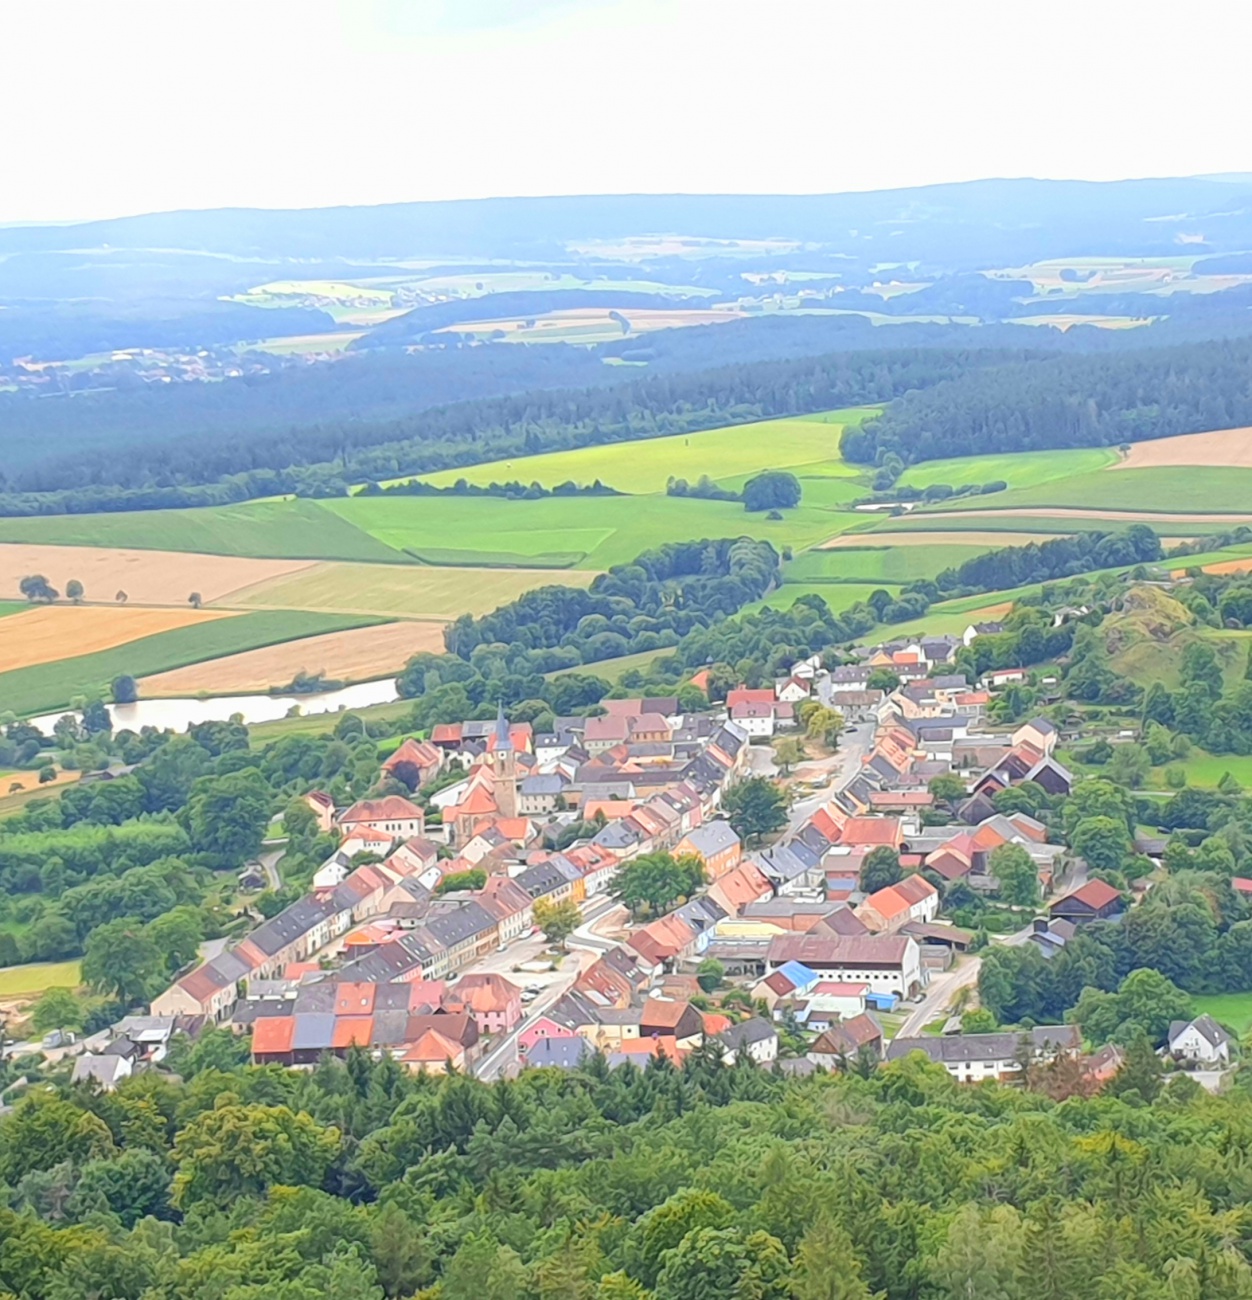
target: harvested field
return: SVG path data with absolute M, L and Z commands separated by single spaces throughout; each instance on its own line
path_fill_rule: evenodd
M 446 621 L 465 613 L 482 615 L 543 584 L 585 588 L 596 574 L 580 570 L 502 569 L 329 563 L 313 566 L 297 574 L 263 582 L 232 594 L 228 603 L 253 608 L 283 608 L 371 614 Z
M 1215 575 L 1234 574 L 1252 571 L 1252 557 L 1245 557 L 1232 559 L 1227 561 L 1201 565 L 1204 573 Z M 1179 568 L 1171 571 L 1171 577 L 1176 579 L 1185 576 L 1186 568 Z
M 186 606 L 191 592 L 199 592 L 205 604 L 218 600 L 235 590 L 296 573 L 311 566 L 311 561 L 258 559 L 178 552 L 0 542 L 0 595 L 17 593 L 20 579 L 30 574 L 43 574 L 61 594 L 71 578 L 82 582 L 87 602 L 114 604 L 117 592 L 125 590 L 130 604 Z
M 984 547 L 988 549 L 1036 543 L 1046 539 L 1046 535 L 1024 532 L 965 531 L 955 530 L 931 533 L 918 531 L 894 533 L 888 532 L 851 533 L 836 536 L 820 544 L 817 550 L 856 549 L 899 546 L 906 547 L 943 545 Z
M 431 622 L 402 622 L 325 634 L 218 658 L 144 678 L 140 684 L 141 694 L 148 697 L 257 692 L 289 683 L 299 672 L 320 673 L 329 679 L 344 681 L 367 681 L 398 672 L 412 655 L 420 651 L 443 653 L 442 624 Z
M 1252 428 L 1233 429 L 1182 435 L 1133 444 L 1128 455 L 1113 468 L 1118 469 L 1201 466 L 1252 468 Z
M 6 621 L 4 638 L 0 641 L 0 673 L 58 661 L 124 645 L 142 638 L 231 617 L 228 612 L 126 607 L 42 606 L 13 616 Z
M 18 770 L 0 772 L 0 796 L 8 796 L 16 793 L 34 790 L 50 790 L 62 785 L 71 784 L 80 779 L 80 772 L 58 769 L 54 781 L 40 783 L 38 771 Z

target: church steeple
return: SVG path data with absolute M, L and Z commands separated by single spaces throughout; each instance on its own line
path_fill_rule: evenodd
M 503 711 L 502 701 L 498 701 L 498 712 L 495 729 L 495 750 L 514 749 L 510 728 Z
M 516 754 L 509 725 L 500 702 L 491 751 L 489 756 L 494 782 L 494 794 L 497 807 L 502 817 L 512 818 L 517 816 L 517 777 Z

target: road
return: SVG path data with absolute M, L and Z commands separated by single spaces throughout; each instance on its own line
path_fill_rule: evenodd
M 584 906 L 584 921 L 568 940 L 567 946 L 572 950 L 562 963 L 562 969 L 556 972 L 514 973 L 516 965 L 538 958 L 548 945 L 540 938 L 525 941 L 483 960 L 472 968 L 476 972 L 487 971 L 494 967 L 508 978 L 526 985 L 543 984 L 544 988 L 537 998 L 525 1008 L 522 1021 L 494 1044 L 476 1066 L 474 1072 L 479 1079 L 490 1081 L 506 1075 L 518 1065 L 517 1040 L 520 1033 L 535 1017 L 541 1014 L 567 992 L 584 968 L 591 965 L 601 954 L 615 946 L 615 941 L 597 932 L 598 928 L 614 930 L 625 920 L 626 909 L 611 899 L 600 897 Z
M 898 1030 L 896 1037 L 912 1037 L 920 1034 L 924 1026 L 932 1021 L 951 1004 L 960 989 L 976 984 L 981 967 L 981 957 L 974 955 L 965 958 L 950 970 L 932 979 L 921 1001 L 910 1013 Z M 1027 941 L 1032 929 L 1028 927 L 1009 936 L 995 936 L 992 941 L 1003 946 L 1019 946 Z

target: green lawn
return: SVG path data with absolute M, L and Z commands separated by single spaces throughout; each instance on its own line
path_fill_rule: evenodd
M 136 678 L 235 653 L 344 629 L 371 625 L 385 620 L 361 616 L 281 610 L 243 614 L 160 633 L 105 650 L 0 674 L 0 712 L 11 710 L 21 715 L 39 714 L 67 706 L 76 695 L 106 694 L 109 682 L 116 676 L 127 674 Z
M 843 427 L 878 413 L 875 408 L 856 408 L 814 416 L 780 419 L 701 432 L 602 445 L 498 461 L 424 476 L 429 482 L 445 487 L 462 478 L 477 485 L 515 480 L 552 486 L 571 480 L 584 485 L 596 479 L 625 493 L 663 493 L 669 476 L 695 481 L 703 474 L 735 486 L 764 469 L 799 467 L 822 461 L 833 467 L 826 472 L 854 478 L 861 471 L 839 461 L 838 444 Z
M 1196 996 L 1192 999 L 1196 1014 L 1208 1014 L 1220 1023 L 1228 1026 L 1240 1036 L 1246 1033 L 1252 1026 L 1252 992 Z
M 1242 755 L 1213 755 L 1201 750 L 1193 750 L 1192 754 L 1180 764 L 1186 772 L 1188 785 L 1204 788 L 1214 788 L 1228 772 L 1243 788 L 1252 790 L 1252 756 Z M 1164 767 L 1153 770 L 1153 784 L 1164 788 Z
M 81 966 L 78 960 L 56 963 L 37 963 L 0 969 L 0 997 L 13 997 L 40 993 L 52 987 L 76 988 L 81 982 Z
M 113 546 L 273 558 L 296 558 L 402 562 L 408 559 L 313 500 L 265 500 L 223 507 L 0 519 L 0 542 L 24 542 L 90 546 Z
M 569 668 L 544 675 L 551 679 L 572 673 L 594 675 L 615 685 L 623 674 L 632 669 L 646 670 L 656 659 L 672 652 L 668 650 L 651 650 Z

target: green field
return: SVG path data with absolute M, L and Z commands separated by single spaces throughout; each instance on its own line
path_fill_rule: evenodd
M 654 661 L 671 652 L 663 649 L 646 651 L 556 671 L 544 675 L 550 679 L 570 674 L 581 674 L 594 675 L 615 685 L 623 674 L 633 669 L 647 670 Z
M 1100 470 L 1062 477 L 1034 486 L 998 493 L 988 497 L 945 501 L 927 509 L 936 511 L 982 508 L 1001 510 L 1048 507 L 1091 509 L 1114 512 L 1150 511 L 1199 514 L 1238 513 L 1252 517 L 1252 469 L 1204 466 Z
M 570 480 L 583 485 L 597 480 L 624 493 L 663 493 L 669 477 L 685 478 L 694 483 L 702 474 L 736 488 L 752 475 L 766 469 L 793 469 L 820 461 L 828 465 L 827 474 L 856 477 L 861 471 L 838 460 L 838 443 L 843 428 L 877 413 L 876 408 L 857 408 L 809 417 L 782 419 L 700 432 L 601 445 L 494 462 L 424 476 L 427 482 L 446 487 L 463 478 L 474 485 L 515 480 L 551 487 Z
M 78 960 L 56 963 L 37 963 L 0 969 L 0 997 L 16 997 L 41 993 L 52 987 L 76 988 L 81 982 L 81 966 Z
M 0 713 L 9 710 L 22 715 L 39 714 L 67 706 L 76 695 L 107 693 L 108 684 L 116 676 L 127 674 L 137 678 L 239 652 L 384 621 L 370 617 L 281 610 L 243 614 L 149 636 L 110 649 L 0 674 Z
M 800 549 L 831 537 L 856 520 L 854 516 L 802 504 L 774 522 L 735 503 L 651 495 L 643 496 L 555 498 L 511 502 L 489 497 L 355 497 L 323 501 L 323 507 L 392 549 L 428 560 L 523 567 L 571 567 L 598 571 L 629 560 L 662 542 L 749 536 Z
M 900 479 L 901 485 L 922 488 L 938 484 L 946 484 L 952 487 L 1001 481 L 1007 482 L 1009 489 L 1025 489 L 1098 471 L 1119 461 L 1117 452 L 1106 448 L 1094 448 L 990 455 L 924 462 L 909 467 Z M 1002 493 L 980 498 L 990 504 L 1001 499 Z
M 0 541 L 167 550 L 269 558 L 324 559 L 401 562 L 407 558 L 339 518 L 320 501 L 286 499 L 251 502 L 232 506 L 0 519 Z
M 1194 996 L 1192 1000 L 1196 1014 L 1208 1014 L 1220 1023 L 1230 1027 L 1241 1038 L 1252 1026 L 1252 992 Z
M 291 735 L 320 735 L 332 731 L 344 714 L 338 711 L 318 714 L 300 715 L 252 725 L 248 727 L 251 745 L 256 748 Z M 352 714 L 367 722 L 396 722 L 408 716 L 413 708 L 414 700 L 406 699 L 352 710 Z
M 986 548 L 972 545 L 903 546 L 872 548 L 868 537 L 865 549 L 841 548 L 803 552 L 784 565 L 784 582 L 809 583 L 860 581 L 877 581 L 902 584 L 921 578 L 928 578 L 984 552 Z
M 1227 772 L 1245 789 L 1252 790 L 1252 756 L 1242 755 L 1213 755 L 1201 750 L 1193 750 L 1190 756 L 1178 764 L 1185 770 L 1188 785 L 1203 788 L 1215 788 Z M 1163 768 L 1153 771 L 1153 785 L 1164 788 Z
M 229 596 L 228 604 L 257 608 L 306 610 L 400 616 L 449 621 L 464 613 L 482 615 L 512 600 L 525 591 L 543 585 L 587 586 L 594 575 L 586 571 L 518 569 L 496 569 L 330 563 L 288 577 L 277 579 Z
M 30 608 L 29 603 L 19 602 L 10 602 L 0 601 L 0 618 L 22 612 Z

